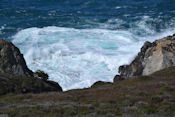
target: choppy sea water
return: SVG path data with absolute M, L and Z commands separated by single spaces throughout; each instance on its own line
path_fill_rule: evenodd
M 62 86 L 64 90 L 79 88 L 88 87 L 97 81 L 112 81 L 116 73 L 117 75 L 117 70 L 120 65 L 129 63 L 136 55 L 145 41 L 152 41 L 175 33 L 175 0 L 97 0 L 29 0 L 0 0 L 0 37 L 13 42 L 21 51 L 24 54 L 28 67 L 34 71 L 40 69 L 48 73 L 51 80 L 57 81 Z

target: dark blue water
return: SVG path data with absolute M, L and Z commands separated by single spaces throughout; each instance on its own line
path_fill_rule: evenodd
M 64 90 L 75 88 L 80 88 L 89 86 L 96 81 L 100 80 L 107 81 L 112 81 L 113 77 L 117 72 L 118 66 L 128 63 L 132 60 L 139 50 L 142 45 L 145 41 L 153 41 L 162 37 L 175 33 L 175 0 L 0 0 L 0 38 L 4 38 L 13 42 L 17 46 L 19 47 L 25 58 L 28 66 L 34 71 L 40 69 L 48 73 L 51 79 L 57 81 L 62 86 Z
M 151 20 L 145 22 L 151 28 L 156 31 L 161 31 L 161 29 L 165 29 L 169 27 L 174 26 L 175 8 L 175 0 L 0 0 L 0 27 L 5 27 L 1 31 L 1 37 L 9 37 L 9 35 L 13 35 L 15 33 L 19 30 L 31 27 L 41 27 L 52 26 L 67 27 L 80 28 L 78 29 L 85 28 L 94 28 L 98 27 L 103 28 L 107 28 L 112 30 L 133 28 L 134 23 L 140 20 L 142 20 L 142 16 L 150 16 Z M 109 22 L 109 20 L 116 19 L 116 18 L 121 20 L 124 22 L 121 24 L 117 24 L 118 22 L 113 21 Z M 113 26 L 101 27 L 99 23 L 106 23 Z

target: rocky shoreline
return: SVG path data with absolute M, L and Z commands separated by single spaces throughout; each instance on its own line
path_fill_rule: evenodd
M 89 88 L 72 90 L 64 92 L 57 82 L 49 81 L 47 78 L 47 74 L 36 74 L 28 68 L 24 59 L 18 48 L 11 43 L 0 38 L 0 116 L 4 114 L 11 117 L 25 117 L 23 116 L 32 117 L 39 117 L 43 116 L 50 117 L 127 117 L 133 117 L 138 116 L 145 117 L 149 116 L 160 117 L 165 117 L 163 116 L 171 117 L 175 115 L 175 77 L 174 79 L 175 71 L 175 61 L 175 35 L 154 41 L 153 43 L 146 41 L 141 50 L 132 62 L 128 65 L 119 66 L 119 73 L 121 74 L 115 76 L 114 83 L 100 81 L 95 83 Z

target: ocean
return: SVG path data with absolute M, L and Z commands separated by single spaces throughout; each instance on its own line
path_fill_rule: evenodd
M 118 72 L 118 67 L 121 65 L 130 63 L 137 54 L 145 41 L 149 41 L 151 42 L 155 40 L 175 33 L 175 0 L 0 0 L 0 37 L 12 42 L 18 47 L 23 54 L 29 68 L 34 71 L 39 69 L 44 71 L 49 74 L 49 78 L 59 83 L 64 90 L 88 87 L 97 81 L 107 81 L 112 82 L 114 77 Z

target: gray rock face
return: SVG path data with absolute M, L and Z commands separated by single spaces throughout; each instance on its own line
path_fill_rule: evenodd
M 175 35 L 171 36 L 169 36 L 159 40 L 154 41 L 153 43 L 147 42 L 146 41 L 141 49 L 141 50 L 136 57 L 131 63 L 130 65 L 124 65 L 119 67 L 119 72 L 121 76 L 130 77 L 144 75 L 148 75 L 152 74 L 152 73 L 157 71 L 171 66 L 175 66 Z
M 11 42 L 8 42 L 2 39 L 0 39 L 0 73 L 5 73 L 17 75 L 26 76 L 33 76 L 33 72 L 30 70 L 28 68 L 22 54 L 20 52 L 18 48 L 14 46 Z

